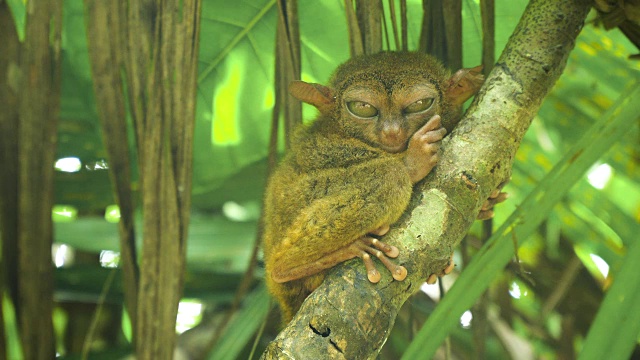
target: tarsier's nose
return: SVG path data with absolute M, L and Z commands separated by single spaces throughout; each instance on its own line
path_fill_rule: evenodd
M 404 142 L 404 136 L 402 127 L 396 123 L 389 124 L 384 124 L 381 130 L 381 137 L 382 142 L 388 145 L 394 145 L 400 142 Z

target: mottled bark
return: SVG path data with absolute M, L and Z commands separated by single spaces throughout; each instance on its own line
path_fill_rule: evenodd
M 269 346 L 262 358 L 288 358 L 292 359 L 317 358 L 367 359 L 376 357 L 391 330 L 398 311 L 407 298 L 417 291 L 429 274 L 439 272 L 446 264 L 454 248 L 461 240 L 473 222 L 480 207 L 491 191 L 508 178 L 515 153 L 543 99 L 561 74 L 590 6 L 588 0 L 537 0 L 530 3 L 501 57 L 465 117 L 452 134 L 443 141 L 441 162 L 420 186 L 409 209 L 385 239 L 399 248 L 401 253 L 398 262 L 405 266 L 409 272 L 408 278 L 400 282 L 392 280 L 390 275 L 385 273 L 379 284 L 372 284 L 367 281 L 365 269 L 358 259 L 335 268 L 320 287 L 308 298 L 292 321 Z

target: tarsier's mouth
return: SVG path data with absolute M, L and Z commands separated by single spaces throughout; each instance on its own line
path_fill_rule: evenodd
M 398 153 L 404 151 L 407 147 L 406 141 L 398 144 L 392 145 L 382 144 L 381 142 L 380 147 L 385 151 L 391 153 Z

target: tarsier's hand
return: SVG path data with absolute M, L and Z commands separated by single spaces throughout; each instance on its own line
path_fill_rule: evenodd
M 493 207 L 497 204 L 504 202 L 508 197 L 508 193 L 501 191 L 502 187 L 507 183 L 504 182 L 490 194 L 489 198 L 484 202 L 477 217 L 478 220 L 485 220 L 493 218 L 494 214 Z
M 363 261 L 367 270 L 367 276 L 370 282 L 375 283 L 379 282 L 381 277 L 372 260 L 371 255 L 376 256 L 391 273 L 395 280 L 401 281 L 405 279 L 407 275 L 407 271 L 403 266 L 397 265 L 390 261 L 389 258 L 396 258 L 399 254 L 399 250 L 394 246 L 384 243 L 371 235 L 381 236 L 385 234 L 389 231 L 389 226 L 385 225 L 356 240 L 351 246 L 358 254 Z
M 441 124 L 441 119 L 439 115 L 434 115 L 428 122 L 413 135 L 409 141 L 407 152 L 404 162 L 411 179 L 412 183 L 416 183 L 424 178 L 433 168 L 439 159 L 438 152 L 440 146 L 440 142 L 446 133 L 446 129 Z

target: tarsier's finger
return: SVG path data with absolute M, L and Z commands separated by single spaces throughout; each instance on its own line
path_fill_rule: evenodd
M 424 126 L 417 131 L 415 135 L 420 136 L 425 134 L 430 131 L 435 130 L 441 127 L 441 117 L 438 115 L 434 115 Z
M 478 213 L 477 218 L 479 220 L 487 220 L 493 218 L 495 214 L 494 215 L 494 211 L 491 209 L 489 210 L 482 210 Z
M 387 256 L 392 258 L 396 258 L 399 254 L 399 250 L 394 246 L 390 245 L 375 238 L 367 237 L 363 237 L 362 239 L 365 244 L 372 246 L 376 249 L 382 251 Z
M 438 128 L 440 129 L 433 130 L 428 132 L 421 136 L 421 139 L 426 142 L 430 143 L 434 143 L 439 141 L 443 139 L 447 132 L 445 128 Z
M 450 258 L 449 262 L 447 266 L 443 271 L 444 274 L 446 275 L 451 273 L 455 267 L 455 261 L 454 263 L 453 253 Z
M 498 189 L 495 189 L 490 195 L 490 196 L 483 204 L 477 217 L 478 220 L 485 220 L 493 218 L 494 214 L 493 208 L 496 204 L 504 202 L 509 196 L 507 192 L 502 192 Z
M 382 236 L 386 234 L 389 231 L 390 227 L 389 225 L 383 225 L 374 230 L 370 232 L 370 234 L 378 236 Z
M 452 272 L 455 267 L 455 264 L 453 258 L 453 254 L 452 254 L 446 267 L 442 270 L 440 274 L 433 273 L 427 278 L 426 282 L 431 285 L 436 283 L 438 276 L 443 276 L 448 274 Z
M 393 278 L 398 281 L 401 281 L 405 279 L 408 273 L 405 267 L 392 263 L 388 258 L 383 256 L 378 258 L 391 273 Z
M 440 147 L 439 143 L 437 142 L 435 143 L 423 143 L 422 145 L 422 149 L 425 154 L 431 154 L 431 156 L 435 156 L 438 157 L 438 151 Z
M 492 203 L 493 201 L 495 205 L 496 204 L 503 202 L 507 199 L 509 198 L 509 193 L 505 192 L 501 192 L 494 198 L 492 198 Z
M 362 248 L 369 253 L 377 257 L 383 264 L 391 273 L 393 278 L 396 280 L 401 281 L 405 279 L 407 275 L 407 270 L 403 266 L 397 265 L 390 261 L 384 254 L 384 253 L 379 250 L 370 247 L 363 244 Z
M 504 192 L 500 192 L 494 197 L 490 197 L 484 202 L 482 207 L 481 210 L 489 210 L 493 208 L 496 204 L 503 202 L 509 197 L 508 193 Z
M 368 279 L 371 283 L 376 283 L 380 281 L 381 277 L 381 275 L 376 268 L 369 254 L 364 252 L 363 251 L 360 257 L 364 263 L 364 264 L 367 271 L 367 275 Z
M 432 285 L 436 283 L 437 279 L 438 278 L 436 274 L 432 274 L 427 278 L 426 282 L 427 284 Z

